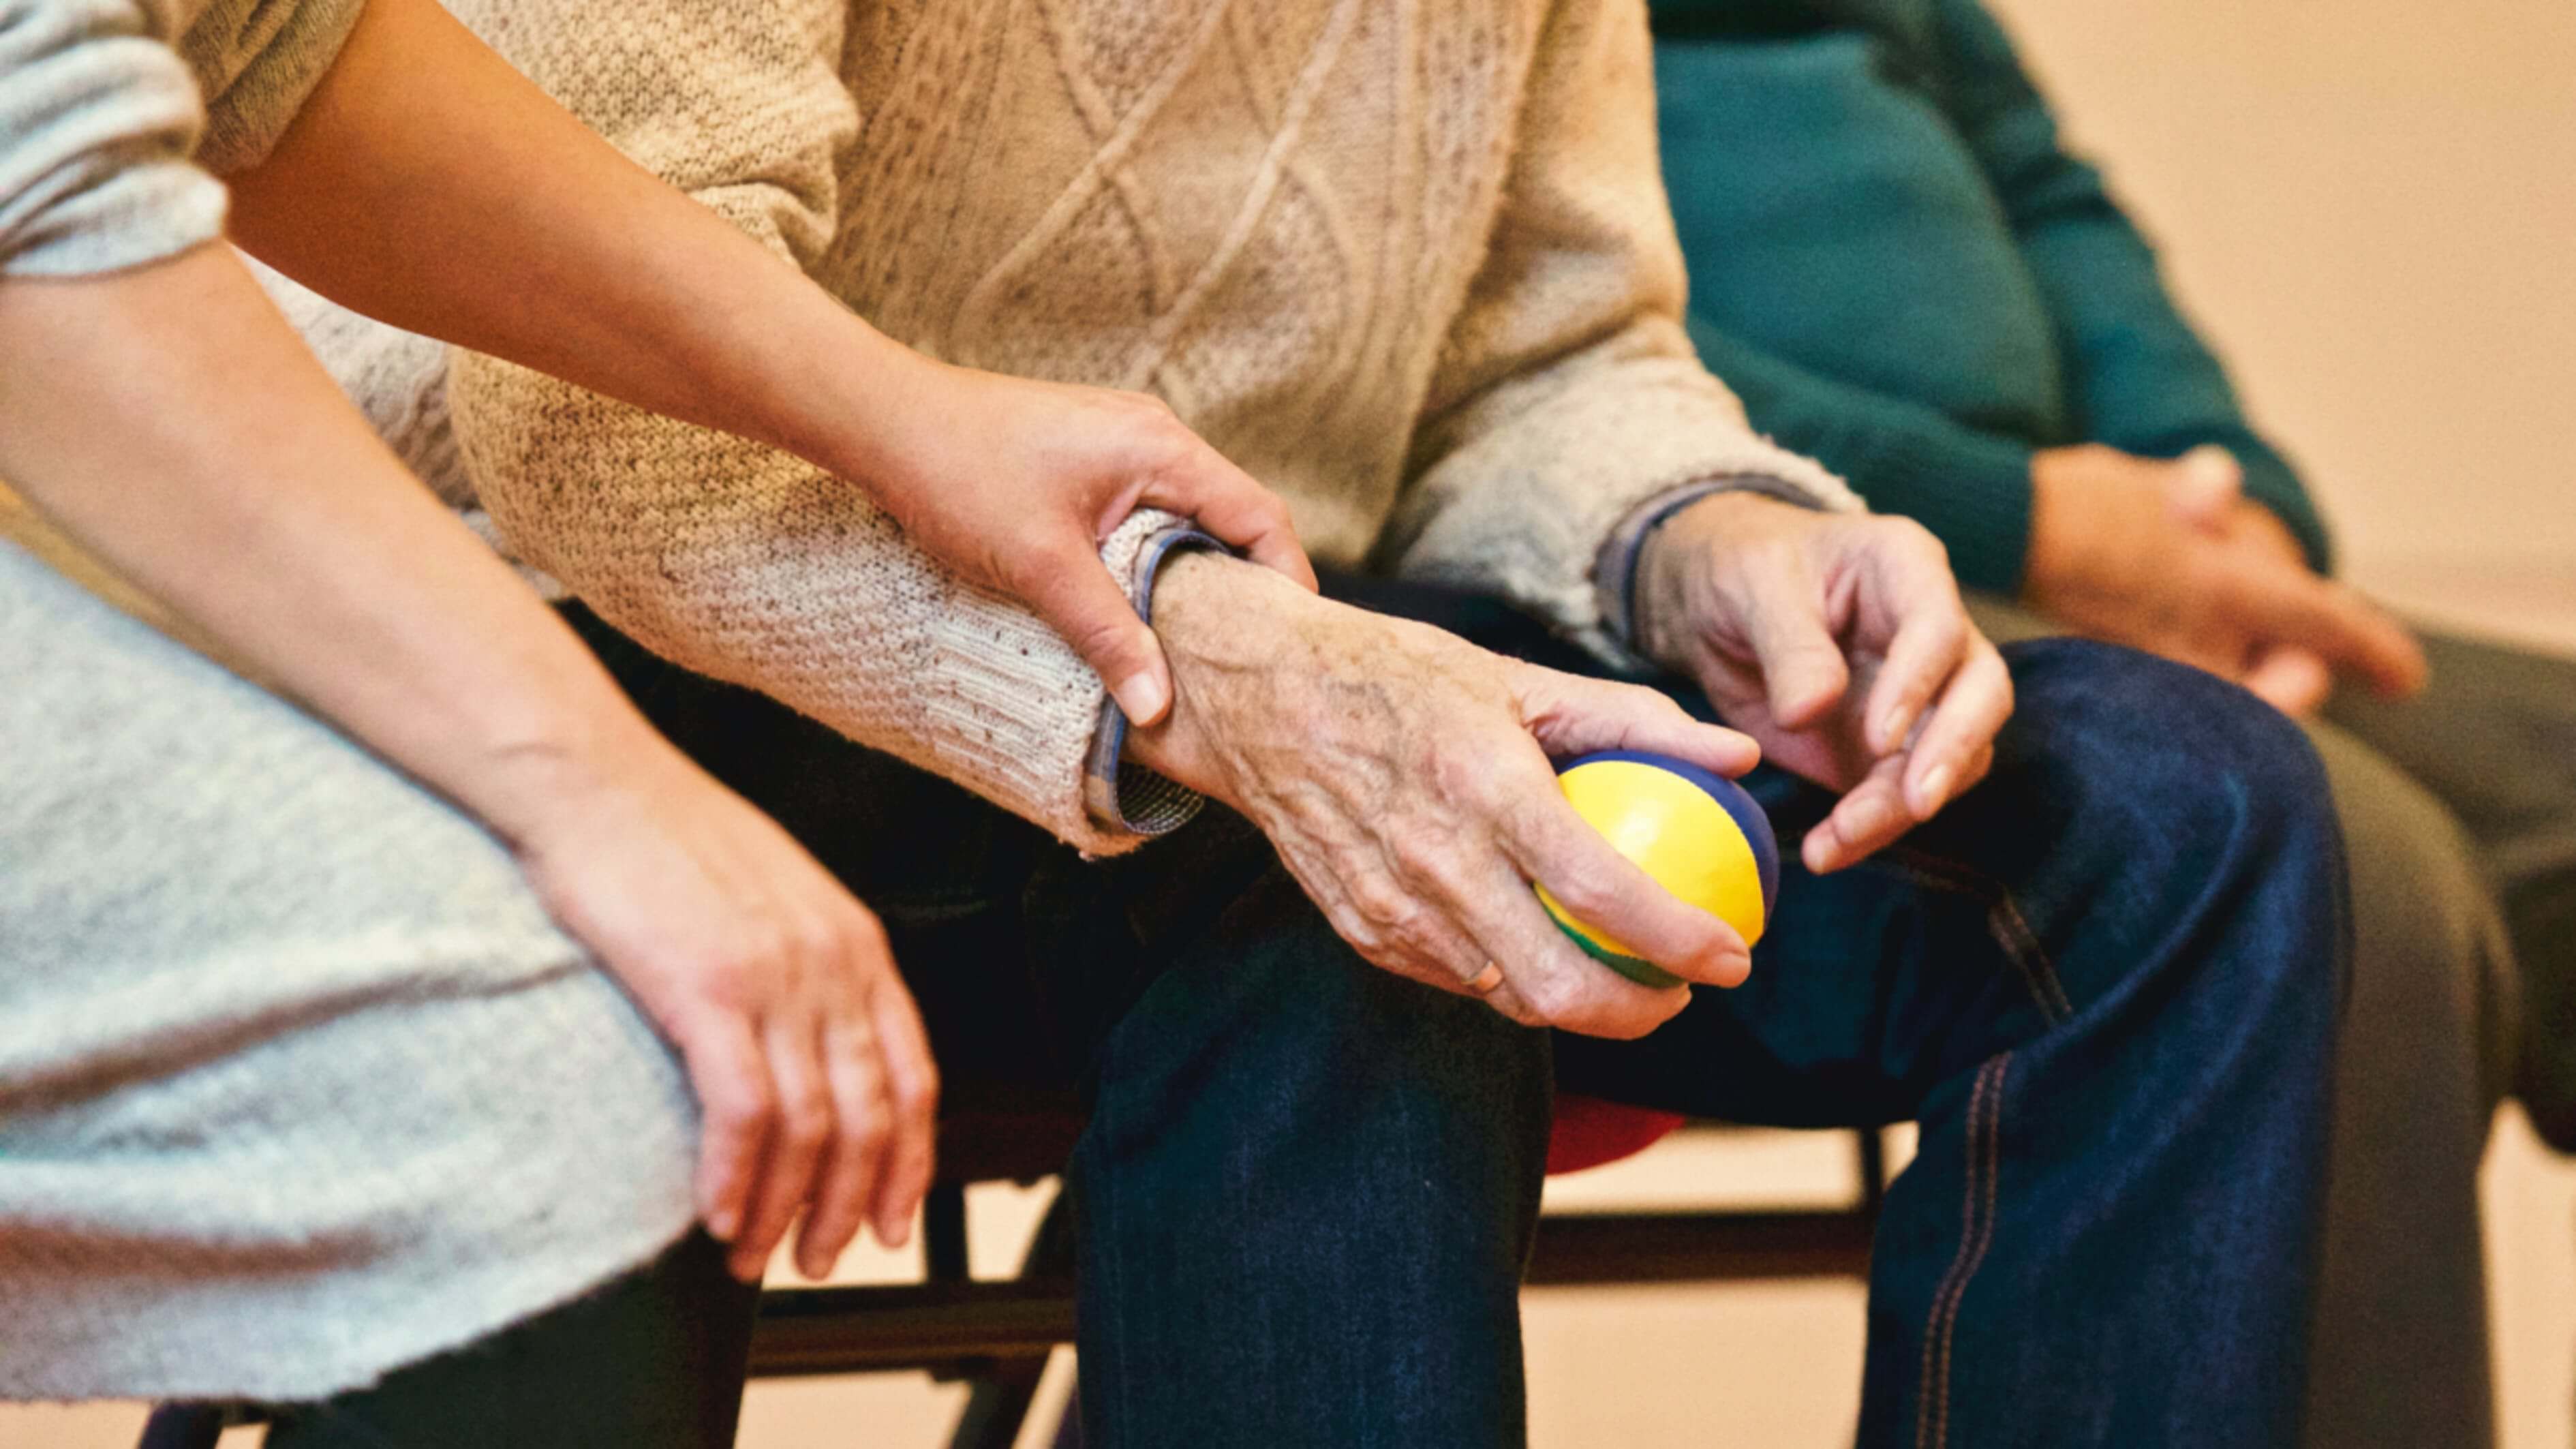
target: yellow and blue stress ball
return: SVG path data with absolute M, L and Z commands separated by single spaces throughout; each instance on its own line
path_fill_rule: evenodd
M 1777 841 L 1761 806 L 1735 782 L 1682 760 L 1646 752 L 1612 751 L 1581 755 L 1557 765 L 1560 786 L 1575 809 L 1619 851 L 1678 899 L 1725 919 L 1749 946 L 1760 939 L 1776 901 L 1779 871 Z M 1640 984 L 1659 988 L 1682 984 L 1680 979 L 1643 959 L 1608 934 L 1574 918 L 1541 886 L 1537 896 L 1562 930 L 1587 953 Z

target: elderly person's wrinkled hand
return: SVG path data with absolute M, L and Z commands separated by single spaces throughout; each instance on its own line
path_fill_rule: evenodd
M 1270 837 L 1285 864 L 1343 937 L 1372 963 L 1446 990 L 1478 994 L 1515 1020 L 1607 1036 L 1641 1036 L 1685 1005 L 1688 987 L 1645 988 L 1587 957 L 1560 931 L 1537 901 L 1531 883 L 1685 982 L 1734 986 L 1751 968 L 1746 944 L 1727 924 L 1668 895 L 1574 812 L 1557 785 L 1549 757 L 1616 747 L 1664 752 L 1731 776 L 1755 764 L 1759 752 L 1742 734 L 1699 723 L 1655 690 L 1575 677 L 1497 656 L 1436 629 L 1314 598 L 1276 575 L 1230 559 L 1194 553 L 1167 565 L 1155 591 L 1155 616 L 1180 692 L 1168 722 L 1130 737 L 1139 760 L 1240 810 Z
M 1969 619 L 1939 541 L 1908 519 L 1811 511 L 1750 492 L 1730 492 L 1693 503 L 1656 532 L 1638 566 L 1635 609 L 1640 649 L 1657 662 L 1697 679 L 1721 715 L 1754 736 L 1771 762 L 1844 794 L 1827 820 L 1807 834 L 1802 857 L 1812 871 L 1838 870 L 1891 843 L 1982 778 L 1992 760 L 1992 741 L 2014 705 L 2010 676 L 1999 654 Z
M 2025 591 L 2030 604 L 2082 633 L 2162 655 L 2242 684 L 2288 714 L 2306 714 L 2321 704 L 2336 674 L 2348 675 L 2384 694 L 2406 694 L 2421 686 L 2427 669 L 2421 651 L 2403 627 L 2351 588 L 2311 572 L 2294 538 L 2268 510 L 2241 496 L 2241 470 L 2224 450 L 2203 447 L 2172 461 L 2138 457 L 2099 444 L 2044 450 L 2032 462 L 2034 497 Z

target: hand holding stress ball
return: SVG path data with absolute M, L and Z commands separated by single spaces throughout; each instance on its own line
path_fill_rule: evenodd
M 1559 785 L 1576 810 L 1622 853 L 1678 899 L 1727 920 L 1750 946 L 1760 938 L 1776 900 L 1779 868 L 1776 839 L 1760 806 L 1736 783 L 1678 759 L 1643 752 L 1615 751 L 1581 755 L 1558 765 Z M 1538 898 L 1563 931 L 1589 954 L 1638 983 L 1659 988 L 1682 984 L 1681 979 L 1642 959 L 1617 940 L 1577 920 L 1541 887 Z

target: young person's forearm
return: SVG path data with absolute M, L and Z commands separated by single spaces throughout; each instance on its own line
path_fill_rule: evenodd
M 0 475 L 112 568 L 189 620 L 223 650 L 502 831 L 516 836 L 562 781 L 658 753 L 658 745 L 569 629 L 391 457 L 229 252 L 209 245 L 147 268 L 82 279 L 1 281 Z
M 625 158 L 526 80 L 431 0 L 372 0 L 343 51 L 278 145 L 259 166 L 234 176 L 233 235 L 248 251 L 340 304 L 395 325 L 524 364 L 648 410 L 775 444 L 862 482 L 883 463 L 852 419 L 901 404 L 902 389 L 919 385 L 925 360 L 875 331 L 770 249 Z

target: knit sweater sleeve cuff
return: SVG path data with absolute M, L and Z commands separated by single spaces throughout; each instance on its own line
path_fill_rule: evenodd
M 1101 831 L 1147 837 L 1168 833 L 1194 817 L 1204 797 L 1123 756 L 1130 723 L 1114 698 L 1104 693 L 1099 720 L 1086 761 L 1083 800 L 1092 825 Z M 1219 540 L 1187 522 L 1170 522 L 1147 534 L 1138 547 L 1130 576 L 1129 596 L 1140 617 L 1150 624 L 1153 588 L 1162 566 L 1178 553 L 1195 549 L 1225 549 Z
M 1811 494 L 1779 479 L 1758 475 L 1738 475 L 1688 484 L 1652 498 L 1631 511 L 1603 546 L 1593 571 L 1601 620 L 1620 645 L 1633 653 L 1637 636 L 1634 595 L 1637 571 L 1646 546 L 1661 527 L 1692 504 L 1721 493 L 1752 492 L 1810 509 L 1821 506 Z

